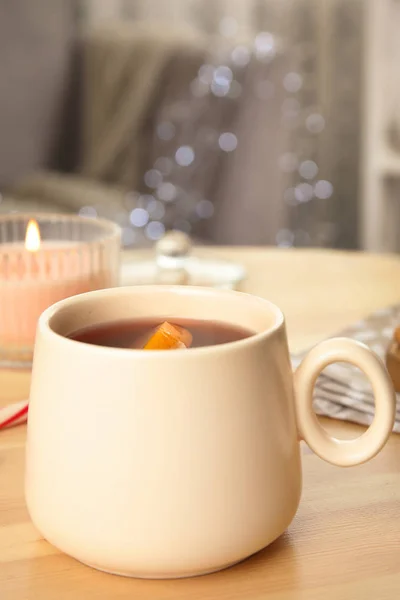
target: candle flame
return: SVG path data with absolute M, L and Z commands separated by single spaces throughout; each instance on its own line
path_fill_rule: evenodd
M 30 252 L 36 252 L 40 249 L 41 241 L 40 232 L 38 224 L 36 220 L 31 219 L 27 226 L 25 240 L 25 248 Z

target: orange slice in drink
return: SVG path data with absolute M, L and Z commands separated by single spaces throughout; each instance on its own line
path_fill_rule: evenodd
M 184 348 L 189 348 L 192 342 L 192 334 L 186 329 L 177 325 L 173 325 L 167 322 L 163 322 L 156 330 L 144 346 L 144 350 L 166 350 Z

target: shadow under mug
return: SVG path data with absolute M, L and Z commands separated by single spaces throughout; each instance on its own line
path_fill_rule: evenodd
M 302 484 L 299 440 L 304 439 L 318 456 L 338 466 L 352 466 L 371 459 L 383 447 L 392 429 L 395 415 L 394 391 L 382 361 L 364 345 L 348 339 L 332 339 L 315 346 L 293 376 L 290 360 L 283 313 L 268 301 L 243 293 L 191 287 L 137 286 L 92 292 L 64 300 L 47 309 L 39 320 L 34 357 L 27 440 L 26 497 L 31 519 L 46 539 L 61 550 L 94 568 L 122 575 L 153 578 L 174 578 L 212 572 L 237 563 L 271 543 L 288 527 L 298 508 Z M 64 337 L 81 328 L 107 322 L 142 317 L 209 319 L 238 325 L 256 332 L 252 337 L 229 344 L 169 352 L 152 352 L 87 345 Z M 374 421 L 368 430 L 354 441 L 333 440 L 320 425 L 312 409 L 313 386 L 320 371 L 334 361 L 348 361 L 363 370 L 373 385 L 376 407 Z

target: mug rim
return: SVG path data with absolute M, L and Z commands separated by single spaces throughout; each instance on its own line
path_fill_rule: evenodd
M 86 348 L 95 353 L 99 352 L 103 354 L 111 352 L 114 357 L 117 353 L 121 356 L 125 356 L 150 359 L 165 359 L 194 356 L 201 354 L 232 350 L 236 350 L 240 347 L 246 347 L 258 342 L 272 337 L 285 326 L 285 318 L 281 309 L 271 301 L 251 293 L 227 289 L 221 289 L 203 286 L 165 285 L 150 284 L 152 285 L 143 285 L 125 286 L 95 290 L 63 299 L 47 308 L 39 317 L 37 328 L 37 334 L 48 336 L 59 343 L 77 346 L 81 349 Z M 155 289 L 160 292 L 185 295 L 203 295 L 229 297 L 234 296 L 246 299 L 250 302 L 260 305 L 274 317 L 273 323 L 268 327 L 245 338 L 221 344 L 191 348 L 189 353 L 177 348 L 174 352 L 147 352 L 141 349 L 122 348 L 92 344 L 72 339 L 55 331 L 51 324 L 51 320 L 63 309 L 74 304 L 78 305 L 94 297 L 122 295 L 132 293 L 144 294 L 154 293 Z

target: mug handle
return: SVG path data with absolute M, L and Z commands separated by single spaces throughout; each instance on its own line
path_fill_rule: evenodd
M 320 343 L 309 352 L 295 372 L 294 379 L 295 405 L 299 435 L 319 457 L 335 465 L 346 467 L 361 464 L 371 459 L 382 449 L 389 437 L 394 425 L 396 405 L 396 399 L 394 389 L 386 369 L 381 359 L 366 346 L 358 341 L 344 338 L 333 338 Z M 351 440 L 341 440 L 331 437 L 320 424 L 312 407 L 314 386 L 317 379 L 323 369 L 334 362 L 344 362 L 352 364 L 361 369 L 368 378 L 372 386 L 375 400 L 375 415 L 371 426 L 358 438 Z

